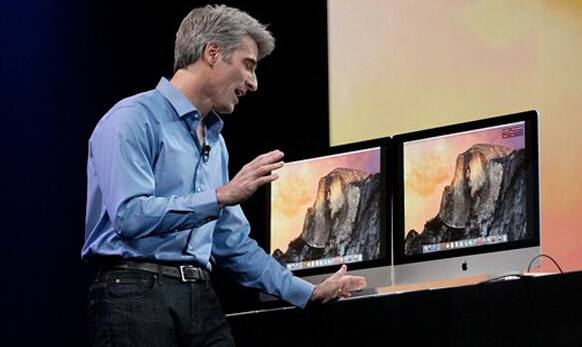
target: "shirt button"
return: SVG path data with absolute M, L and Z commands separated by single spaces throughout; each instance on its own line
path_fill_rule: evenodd
M 197 192 L 201 192 L 203 190 L 202 186 L 200 186 L 197 188 Z

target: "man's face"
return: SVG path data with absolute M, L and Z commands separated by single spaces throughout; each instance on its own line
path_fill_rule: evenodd
M 256 91 L 258 86 L 255 71 L 257 65 L 258 49 L 257 45 L 254 40 L 246 35 L 241 41 L 240 46 L 232 52 L 229 62 L 225 60 L 223 53 L 220 53 L 217 61 L 213 68 L 210 82 L 209 95 L 212 101 L 212 108 L 217 112 L 225 114 L 233 112 L 235 106 L 238 102 L 240 97 L 244 96 L 247 91 Z

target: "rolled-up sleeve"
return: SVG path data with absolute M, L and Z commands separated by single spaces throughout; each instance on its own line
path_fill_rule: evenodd
M 152 128 L 157 125 L 148 116 L 147 111 L 137 106 L 122 106 L 111 111 L 109 115 L 103 119 L 95 130 L 89 142 L 89 155 L 94 167 L 104 204 L 116 231 L 122 238 L 133 239 L 141 238 L 151 235 L 190 229 L 218 218 L 219 210 L 215 191 L 211 190 L 179 196 L 155 196 L 155 187 L 156 183 L 153 171 L 157 147 L 156 131 Z
M 236 274 L 239 281 L 242 285 L 261 289 L 270 294 L 281 298 L 296 306 L 303 308 L 311 298 L 314 287 L 311 283 L 295 276 L 268 254 L 253 240 L 249 236 L 250 226 L 239 205 L 224 208 L 215 228 L 212 253 L 218 265 Z

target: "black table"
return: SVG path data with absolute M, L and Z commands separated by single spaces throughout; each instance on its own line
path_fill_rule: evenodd
M 390 293 L 321 305 L 314 305 L 304 310 L 291 307 L 276 308 L 227 315 L 238 346 L 414 346 L 418 345 L 435 346 L 582 346 L 582 271 L 561 274 L 522 278 L 510 281 L 490 282 L 449 288 L 398 293 Z

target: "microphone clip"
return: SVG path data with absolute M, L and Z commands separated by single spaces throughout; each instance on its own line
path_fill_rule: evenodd
M 202 147 L 202 158 L 204 162 L 207 162 L 209 160 L 209 156 L 211 148 L 211 146 L 207 144 L 204 144 Z

